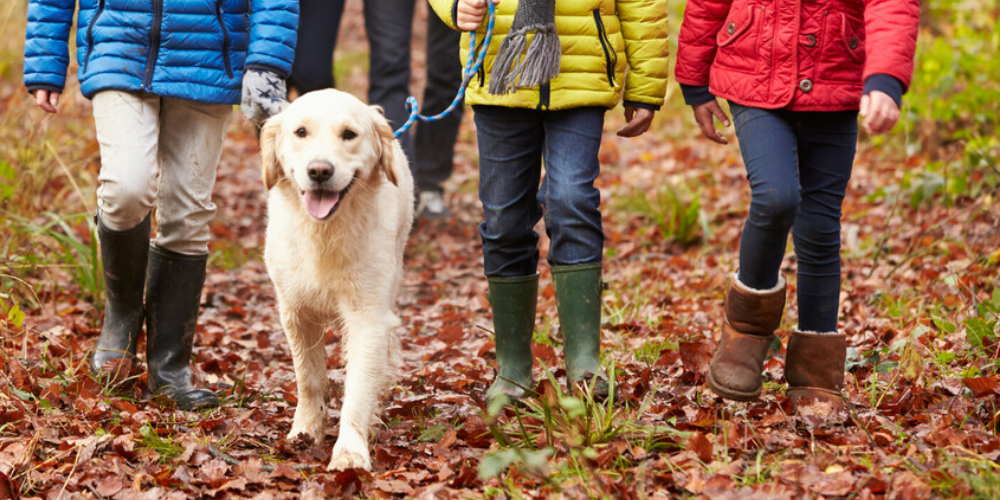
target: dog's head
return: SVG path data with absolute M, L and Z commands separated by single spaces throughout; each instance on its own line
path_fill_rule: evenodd
M 381 182 L 381 176 L 398 186 L 393 164 L 394 152 L 393 132 L 379 107 L 367 105 L 348 93 L 330 89 L 308 93 L 291 103 L 284 111 L 268 120 L 262 130 L 260 139 L 264 182 L 268 190 L 285 183 L 300 196 L 308 213 L 317 220 L 324 220 L 333 215 L 352 186 L 359 183 Z

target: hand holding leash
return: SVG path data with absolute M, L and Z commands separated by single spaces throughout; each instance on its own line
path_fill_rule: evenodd
M 456 26 L 463 31 L 474 31 L 478 29 L 487 11 L 487 2 L 490 0 L 459 0 L 456 11 Z M 498 4 L 500 0 L 492 0 L 493 5 Z

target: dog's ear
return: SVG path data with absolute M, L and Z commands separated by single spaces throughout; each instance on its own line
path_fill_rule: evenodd
M 263 178 L 266 189 L 269 190 L 275 186 L 283 176 L 283 170 L 277 159 L 276 152 L 276 141 L 277 135 L 280 129 L 280 114 L 268 119 L 262 129 L 260 136 L 260 145 L 262 162 Z
M 378 165 L 389 182 L 398 187 L 398 181 L 395 169 L 395 152 L 394 143 L 395 139 L 393 131 L 388 122 L 383 115 L 381 107 L 377 106 L 371 106 L 375 129 L 380 142 L 379 153 L 379 160 Z

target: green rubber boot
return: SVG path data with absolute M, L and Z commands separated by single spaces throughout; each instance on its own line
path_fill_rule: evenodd
M 607 397 L 609 390 L 606 374 L 602 372 L 600 364 L 600 347 L 601 295 L 603 288 L 602 275 L 602 264 L 599 262 L 564 266 L 552 266 L 551 270 L 559 319 L 564 339 L 564 352 L 567 368 L 567 382 L 572 390 L 581 381 L 589 386 L 593 383 L 593 395 L 597 397 Z M 592 380 L 596 376 L 598 380 Z
M 522 398 L 534 385 L 532 374 L 533 357 L 531 346 L 535 321 L 539 277 L 537 273 L 529 276 L 509 277 L 489 277 L 489 298 L 493 315 L 498 371 L 497 377 L 487 392 L 487 397 L 491 400 L 503 396 L 513 399 Z

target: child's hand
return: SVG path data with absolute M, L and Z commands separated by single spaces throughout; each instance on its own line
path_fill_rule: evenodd
M 722 144 L 728 144 L 728 141 L 719 130 L 715 129 L 713 121 L 713 117 L 719 120 L 723 126 L 728 127 L 730 122 L 728 117 L 719 105 L 717 101 L 713 99 L 712 101 L 692 106 L 696 121 L 700 127 L 705 137 L 715 142 Z
M 860 105 L 860 115 L 865 118 L 863 124 L 866 130 L 869 134 L 876 135 L 887 132 L 892 129 L 899 119 L 900 114 L 900 110 L 895 101 L 887 94 L 873 89 L 869 94 L 862 95 Z
M 37 105 L 46 112 L 52 113 L 56 113 L 58 102 L 60 97 L 60 93 L 43 89 L 38 89 L 33 92 Z
M 487 11 L 487 7 L 486 0 L 458 0 L 456 23 L 457 27 L 463 31 L 474 31 L 480 26 Z M 494 5 L 498 4 L 500 0 L 492 0 Z
M 279 113 L 288 106 L 286 81 L 278 75 L 268 70 L 250 68 L 245 71 L 242 84 L 241 110 L 246 118 L 261 126 L 266 119 Z
M 636 137 L 646 132 L 649 128 L 656 111 L 644 108 L 627 105 L 623 107 L 627 124 L 617 132 L 617 135 L 623 137 Z

